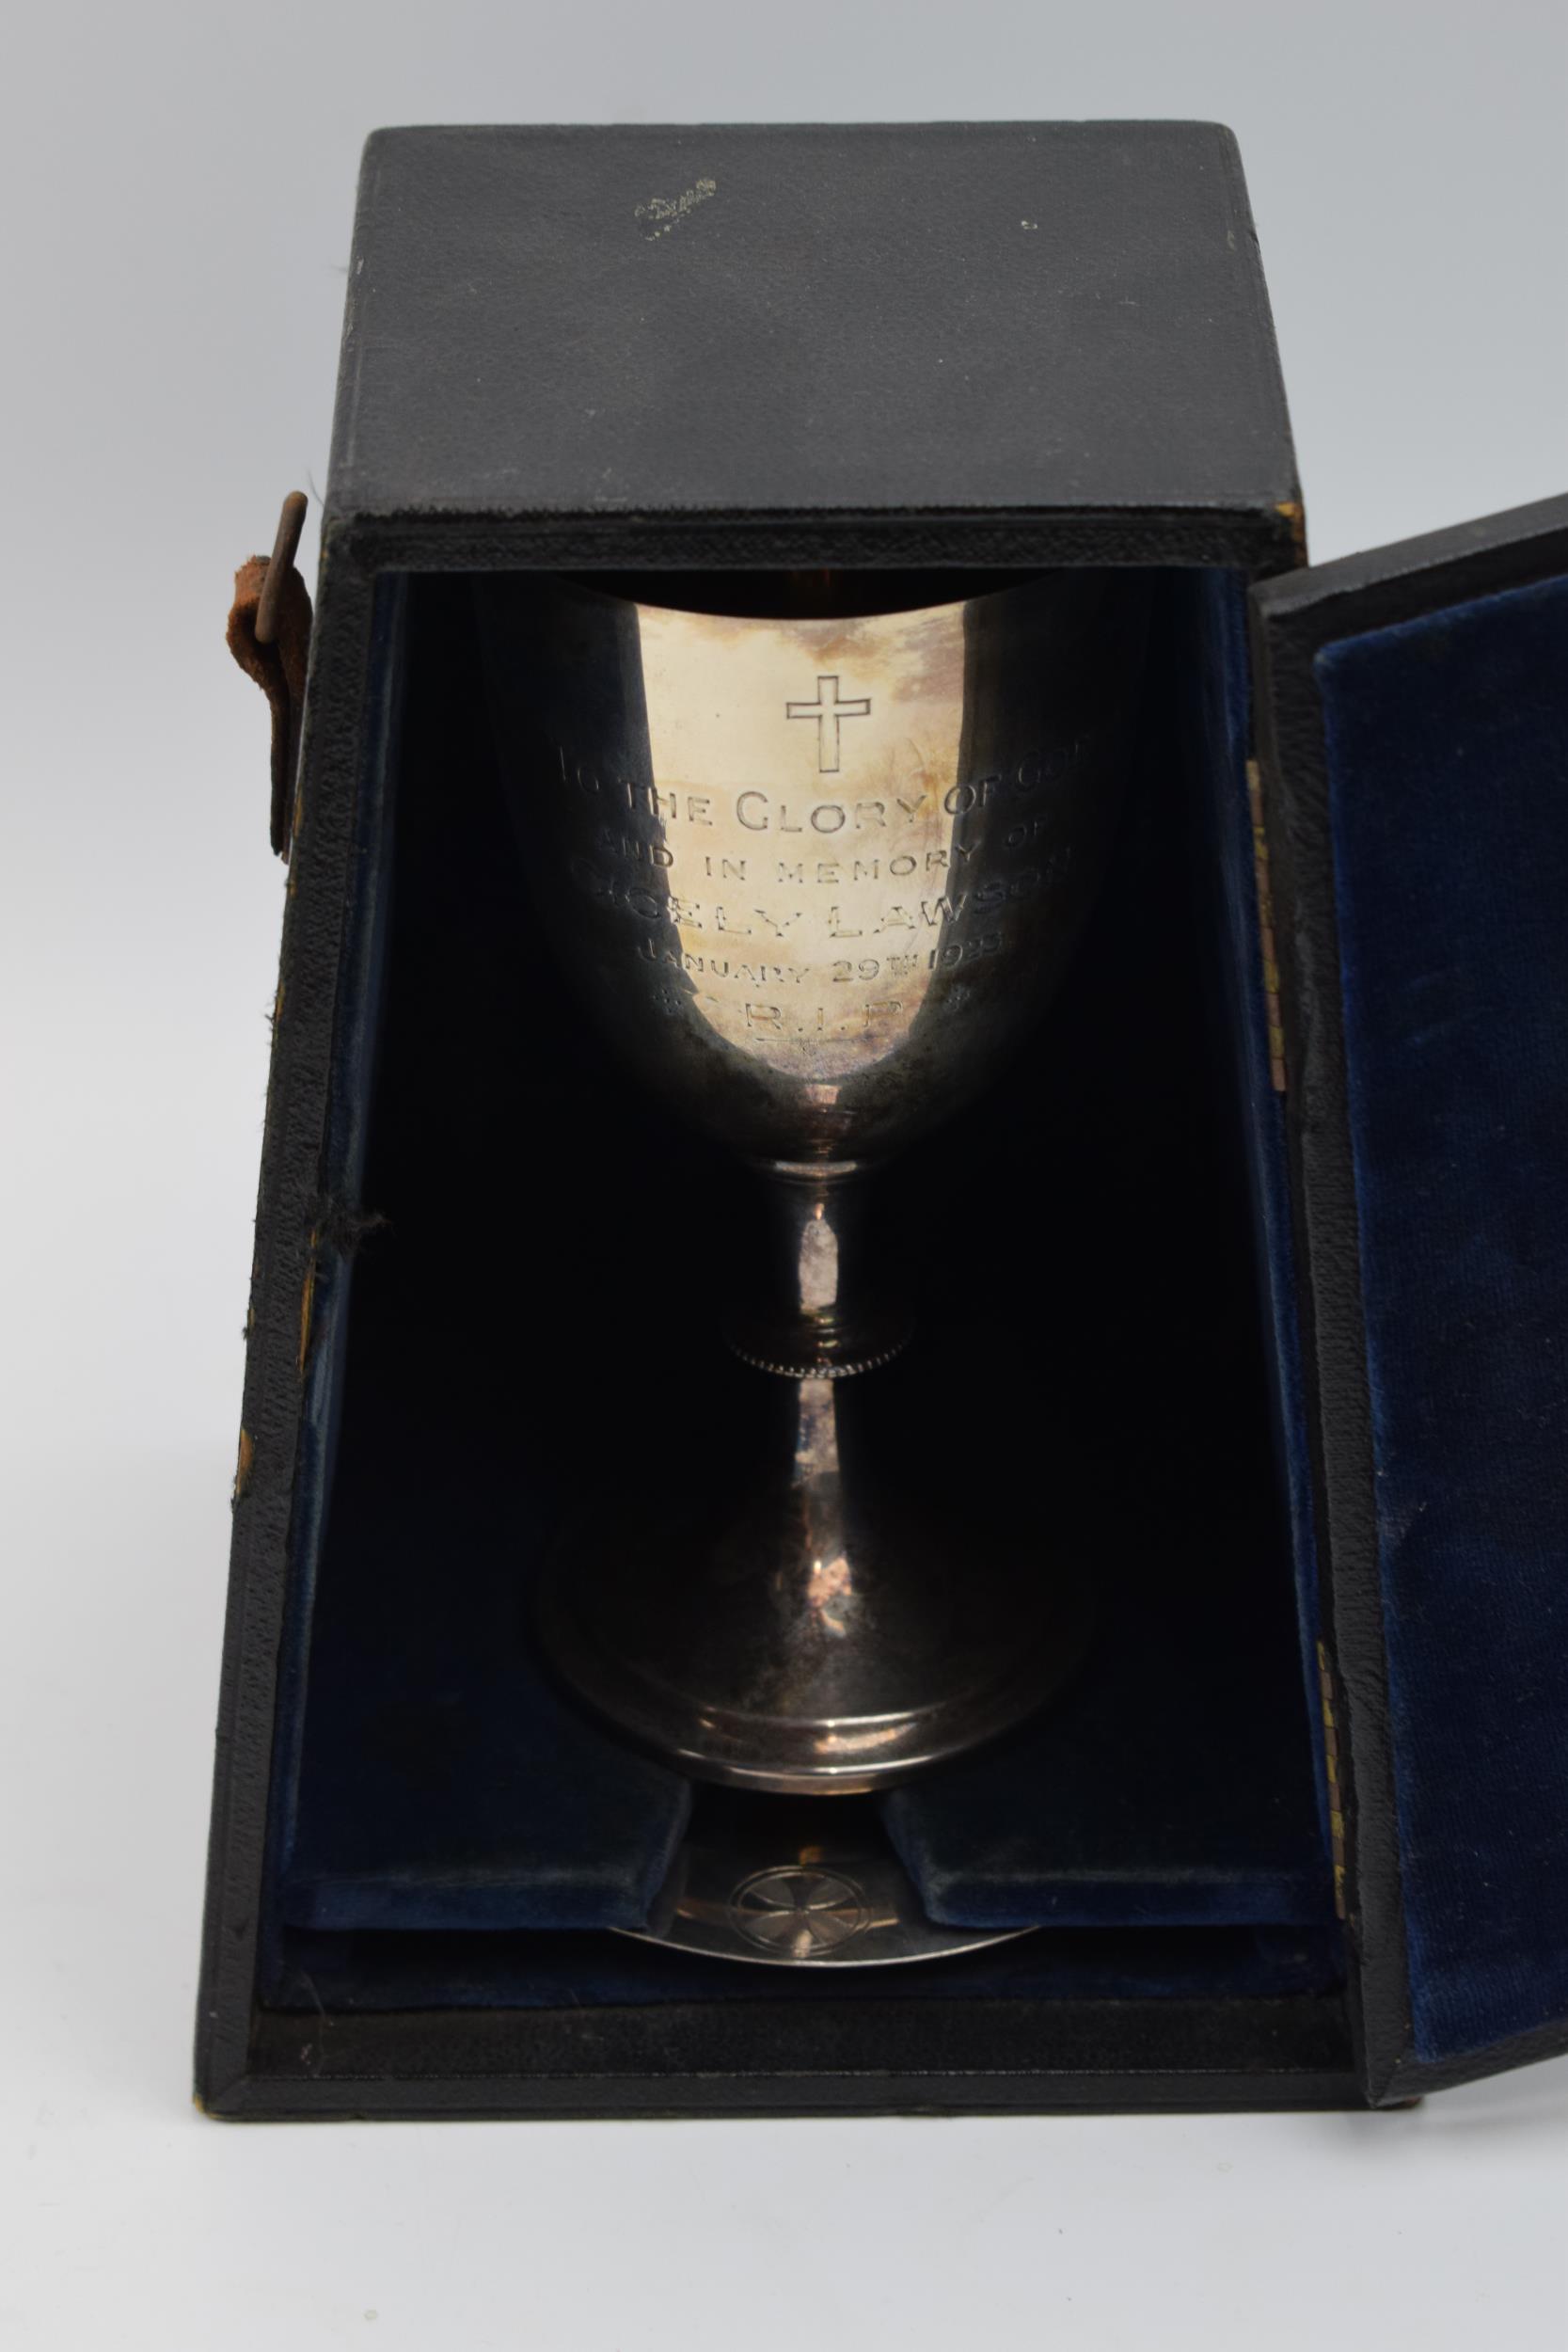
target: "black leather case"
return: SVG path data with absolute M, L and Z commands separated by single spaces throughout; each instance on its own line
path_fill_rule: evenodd
M 1561 1642 L 1568 1264 L 1555 1237 L 1568 1135 L 1567 968 L 1550 917 L 1568 849 L 1563 661 L 1568 502 L 1312 572 L 1262 278 L 1233 140 L 1202 123 L 387 131 L 368 144 L 354 246 L 262 1162 L 198 2026 L 198 2095 L 223 2116 L 781 2112 L 1340 2105 L 1396 2101 L 1568 2042 L 1568 1646 Z M 1122 1685 L 1089 1686 L 1067 1751 L 1014 1750 L 898 1830 L 946 1900 L 1036 1901 L 1042 1933 L 999 1971 L 801 1988 L 798 1970 L 639 1975 L 614 1925 L 614 1856 L 672 1796 L 568 1727 L 525 1754 L 506 1692 L 480 1729 L 466 1712 L 462 1631 L 504 1653 L 508 1620 L 462 1584 L 470 1554 L 546 1539 L 546 1470 L 483 1482 L 549 1382 L 581 1396 L 545 1448 L 612 1475 L 629 1422 L 597 1390 L 569 1336 L 574 1282 L 614 1319 L 615 1272 L 558 1242 L 559 1289 L 534 1319 L 508 1286 L 544 1199 L 511 1182 L 525 1160 L 604 1218 L 614 1155 L 683 1147 L 627 1129 L 584 1046 L 564 1146 L 506 1094 L 513 950 L 483 772 L 462 575 L 485 570 L 1034 567 L 1148 566 L 1166 619 L 1147 716 L 1145 826 L 1114 898 L 1137 915 L 1133 982 L 1114 907 L 1045 1091 L 1077 1105 L 1088 1182 L 1059 1261 L 1136 1268 L 1056 1301 L 1083 1340 L 1083 1385 L 1132 1436 L 1085 1459 L 1072 1524 L 1131 1567 L 1119 1608 L 1164 1629 Z M 964 1891 L 972 1829 L 1011 1804 L 1048 1828 L 1077 1756 L 1079 1843 L 1045 1840 L 1025 1885 Z M 997 1170 L 990 1224 L 1022 1220 L 1032 1123 L 1022 1091 L 936 1171 Z M 1007 1363 L 1021 1344 L 1006 1257 L 977 1244 L 991 1302 L 963 1327 L 974 1359 Z M 548 1841 L 607 1856 L 604 1916 L 549 1908 L 571 1875 Z M 428 1223 L 419 1346 L 387 1271 Z M 1177 961 L 1195 974 L 1180 1036 L 1158 1009 Z M 968 1423 L 974 1445 L 1011 1426 L 1002 1386 Z M 1257 1508 L 1218 1565 L 1240 1486 Z M 1213 1109 L 1196 1144 L 1185 1122 L 1195 1089 Z M 683 1168 L 649 1206 L 679 1215 Z

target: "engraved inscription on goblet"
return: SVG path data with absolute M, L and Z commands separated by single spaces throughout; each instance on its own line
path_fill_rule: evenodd
M 600 1512 L 556 1557 L 541 1602 L 546 1640 L 562 1673 L 611 1723 L 695 1774 L 779 1790 L 867 1789 L 990 1737 L 1037 1705 L 1074 1662 L 1084 1637 L 1084 1592 L 1043 1526 L 1024 1539 L 934 1504 L 912 1464 L 879 1462 L 864 1404 L 877 1371 L 911 1336 L 907 1305 L 868 1288 L 862 1266 L 870 1178 L 883 1161 L 984 1089 L 1047 1004 L 1089 908 L 1116 818 L 1140 661 L 1144 598 L 1136 575 L 1055 573 L 945 602 L 927 591 L 890 612 L 719 612 L 519 576 L 479 582 L 477 606 L 507 786 L 546 929 L 585 1002 L 645 1084 L 752 1164 L 768 1202 L 768 1243 L 729 1317 L 729 1344 L 754 1371 L 755 1466 L 737 1495 L 690 1466 L 686 1491 Z M 931 1202 L 932 1237 L 947 1231 L 947 1204 Z

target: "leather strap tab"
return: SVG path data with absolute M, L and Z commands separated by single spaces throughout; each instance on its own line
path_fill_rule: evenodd
M 272 714 L 270 839 L 273 850 L 286 860 L 290 853 L 293 800 L 312 615 L 310 596 L 293 562 L 308 502 L 302 493 L 293 492 L 284 501 L 272 557 L 252 556 L 236 572 L 233 603 L 228 618 L 227 642 L 234 660 L 266 694 Z

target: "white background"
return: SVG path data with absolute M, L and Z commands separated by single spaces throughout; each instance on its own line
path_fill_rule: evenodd
M 1318 556 L 1461 519 L 1564 487 L 1568 16 L 1557 0 L 1149 0 L 838 1 L 579 0 L 581 4 L 60 5 L 20 11 L 5 45 L 5 477 L 0 519 L 4 1021 L 0 1851 L 0 2341 L 19 2346 L 540 2347 L 543 2352 L 1053 2342 L 1077 2346 L 1560 2345 L 1568 2335 L 1568 2065 L 1560 2063 L 1387 2117 L 236 2129 L 197 2120 L 185 2092 L 244 1308 L 282 878 L 264 846 L 264 711 L 221 646 L 232 566 L 269 540 L 282 490 L 323 481 L 357 149 L 372 125 L 420 120 L 1184 116 L 1226 119 L 1240 135 L 1274 295 Z

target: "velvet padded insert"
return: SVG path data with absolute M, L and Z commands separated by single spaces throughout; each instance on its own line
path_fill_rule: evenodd
M 504 1403 L 468 1388 L 453 1366 L 400 1359 L 393 1329 L 405 1301 L 381 1297 L 362 1283 L 333 1509 L 341 1545 L 317 1601 L 300 1804 L 284 1893 L 289 1924 L 311 1929 L 604 1929 L 642 1925 L 688 1820 L 690 1791 L 685 1780 L 610 1740 L 550 1688 L 534 1653 L 526 1601 L 530 1526 L 506 1470 L 515 1444 Z M 354 1354 L 395 1367 L 392 1379 L 353 1378 Z
M 1425 2060 L 1466 2053 L 1568 2012 L 1568 582 L 1560 578 L 1325 646 L 1316 663 L 1325 719 L 1344 995 L 1346 1049 L 1377 1475 L 1377 1513 L 1415 2041 Z

